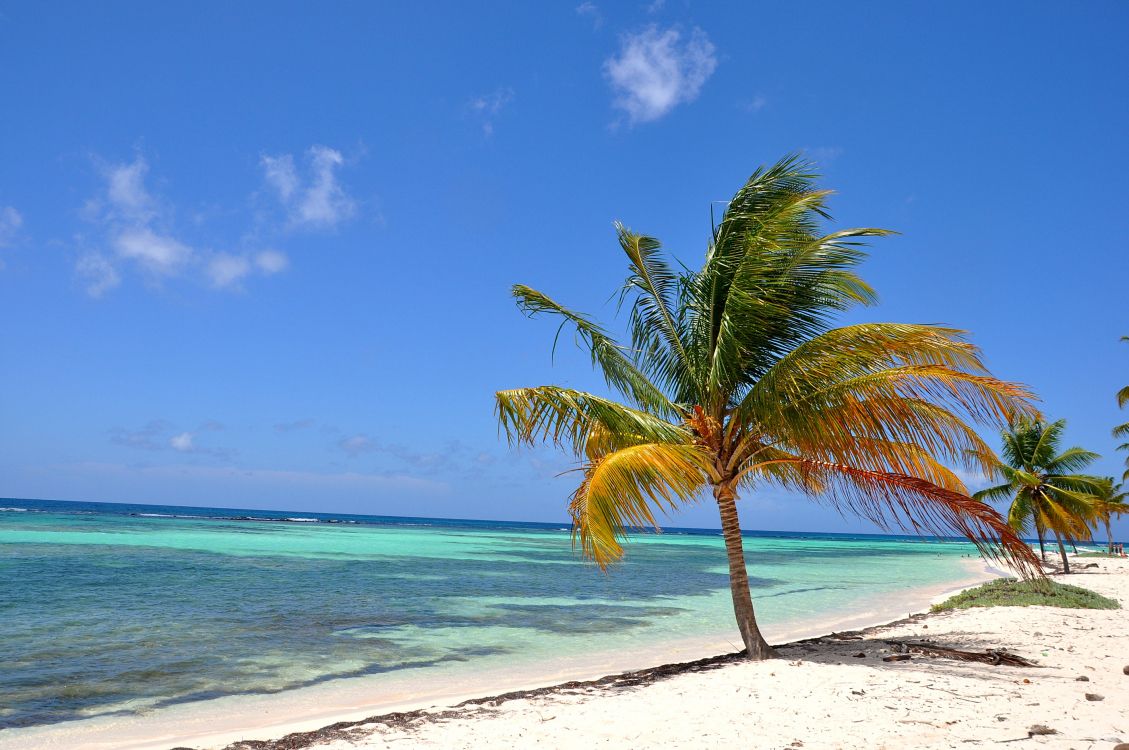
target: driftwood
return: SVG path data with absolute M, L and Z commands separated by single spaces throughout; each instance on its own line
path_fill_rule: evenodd
M 891 640 L 887 640 L 886 643 L 895 647 L 901 653 L 917 652 L 928 655 L 955 659 L 962 661 L 971 661 L 991 664 L 995 666 L 1003 665 L 1021 667 L 1029 667 L 1038 666 L 1034 662 L 1000 649 L 992 649 L 981 652 L 977 651 L 969 651 L 931 644 Z

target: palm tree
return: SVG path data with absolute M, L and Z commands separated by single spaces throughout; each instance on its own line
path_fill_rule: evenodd
M 1124 408 L 1129 401 L 1129 384 L 1118 391 L 1117 397 L 1119 408 Z M 1116 438 L 1129 438 L 1129 422 L 1117 426 L 1113 430 L 1113 436 Z M 1122 476 L 1122 481 L 1129 481 L 1129 455 L 1127 455 L 1125 461 L 1126 469 Z M 1118 446 L 1117 450 L 1129 451 L 1129 441 Z M 1121 341 L 1129 342 L 1129 336 L 1122 336 Z
M 869 228 L 820 233 L 828 191 L 816 190 L 811 166 L 792 156 L 769 168 L 757 170 L 734 197 L 713 233 L 702 271 L 676 271 L 661 257 L 659 241 L 615 225 L 630 270 L 619 304 L 629 304 L 630 348 L 616 343 L 602 326 L 525 285 L 512 288 L 520 308 L 530 316 L 552 314 L 572 329 L 609 386 L 626 401 L 554 385 L 501 391 L 496 394 L 496 414 L 512 445 L 547 441 L 573 450 L 583 475 L 570 501 L 574 543 L 603 569 L 623 556 L 622 542 L 629 529 L 656 525 L 656 512 L 670 512 L 711 490 L 720 513 L 737 624 L 750 659 L 773 655 L 755 623 L 736 504 L 739 491 L 773 484 L 823 498 L 883 525 L 893 522 L 908 530 L 955 531 L 974 541 L 985 553 L 1009 558 L 1026 572 L 1035 570 L 1038 561 L 996 511 L 972 498 L 943 460 L 984 466 L 992 453 L 962 417 L 999 423 L 1032 412 L 1024 388 L 992 378 L 961 331 L 933 326 L 874 323 L 831 328 L 833 314 L 874 300 L 874 291 L 852 271 L 864 258 L 861 239 L 890 233 Z
M 1033 527 L 1039 541 L 1041 555 L 1045 561 L 1044 537 L 1047 531 L 1054 533 L 1066 574 L 1070 571 L 1063 540 L 1072 542 L 1089 536 L 1089 522 L 1095 518 L 1095 504 L 1105 482 L 1101 477 L 1076 473 L 1099 458 L 1097 454 L 1075 446 L 1059 453 L 1059 446 L 1066 424 L 1065 419 L 1048 424 L 1035 419 L 1024 418 L 1017 421 L 1003 433 L 1002 460 L 997 462 L 991 474 L 1005 481 L 1001 484 L 975 493 L 974 498 L 986 501 L 1011 498 L 1007 521 L 1014 530 L 1022 532 Z
M 1113 541 L 1111 527 L 1111 516 L 1129 513 L 1129 491 L 1123 490 L 1121 483 L 1115 484 L 1113 477 L 1108 477 L 1103 484 L 1101 490 L 1097 495 L 1097 501 L 1094 505 L 1094 511 L 1096 518 L 1104 523 L 1108 541 L 1108 553 L 1113 554 Z

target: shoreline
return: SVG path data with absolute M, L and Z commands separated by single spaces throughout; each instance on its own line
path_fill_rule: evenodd
M 488 671 L 469 685 L 450 686 L 444 675 L 414 676 L 389 689 L 387 680 L 378 690 L 371 677 L 349 678 L 272 694 L 240 695 L 174 705 L 138 715 L 107 715 L 47 725 L 0 731 L 0 750 L 62 747 L 101 750 L 167 750 L 171 748 L 218 749 L 257 738 L 309 735 L 324 739 L 320 733 L 346 725 L 356 726 L 386 716 L 419 716 L 446 709 L 506 700 L 508 696 L 549 694 L 559 689 L 586 689 L 640 679 L 640 675 L 662 676 L 728 664 L 740 660 L 736 638 L 719 634 L 698 638 L 669 641 L 625 655 L 603 653 L 584 659 L 571 658 L 559 663 L 537 662 L 514 669 Z M 842 616 L 789 622 L 764 627 L 767 637 L 782 648 L 844 632 L 860 632 L 893 625 L 914 618 L 914 613 L 965 589 L 1006 574 L 979 558 L 968 558 L 962 578 L 882 596 L 863 611 Z M 270 741 L 254 747 L 271 747 Z
M 1051 571 L 1051 579 L 1088 589 L 1121 602 L 1121 610 L 1069 609 L 1043 606 L 975 608 L 914 615 L 883 625 L 779 645 L 779 659 L 753 663 L 733 654 L 608 677 L 600 680 L 476 699 L 446 708 L 387 714 L 269 741 L 245 741 L 225 750 L 338 750 L 414 747 L 454 748 L 551 746 L 565 748 L 630 747 L 901 748 L 1013 747 L 1012 743 L 1072 750 L 1118 746 L 1129 739 L 1129 666 L 1123 645 L 1129 641 L 1129 559 L 1073 559 L 1079 570 L 1067 576 Z M 961 657 L 972 653 L 983 657 L 969 662 Z M 999 660 L 1002 653 L 1019 659 Z

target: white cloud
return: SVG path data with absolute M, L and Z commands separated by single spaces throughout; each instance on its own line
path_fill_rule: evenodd
M 14 207 L 8 206 L 0 207 L 0 247 L 4 247 L 11 243 L 23 223 L 23 217 Z
M 832 146 L 833 147 L 822 146 L 820 147 L 804 147 L 802 151 L 814 161 L 821 165 L 825 166 L 830 164 L 843 154 L 843 148 Z
M 502 111 L 514 99 L 514 90 L 509 87 L 501 87 L 488 94 L 471 99 L 469 103 L 469 109 L 480 122 L 485 136 L 493 135 L 495 121 Z
M 288 268 L 288 257 L 276 250 L 236 253 L 203 251 L 174 236 L 173 209 L 150 192 L 145 182 L 149 167 L 144 158 L 138 155 L 132 162 L 104 165 L 100 168 L 105 188 L 85 204 L 84 215 L 101 228 L 107 252 L 86 253 L 76 261 L 75 272 L 84 279 L 88 295 L 99 297 L 120 284 L 125 269 L 135 266 L 152 278 L 172 278 L 190 273 L 205 278 L 213 288 L 239 288 L 240 282 L 251 274 L 272 275 Z M 281 195 L 293 193 L 297 184 L 290 158 L 273 160 L 264 158 L 267 179 Z M 325 201 L 326 186 L 315 179 L 312 189 L 314 197 Z
M 346 162 L 340 151 L 321 145 L 314 145 L 307 151 L 308 179 L 303 181 L 296 168 L 293 156 L 289 154 L 274 156 L 264 155 L 260 161 L 265 181 L 274 191 L 288 213 L 290 226 L 314 228 L 331 229 L 352 217 L 356 211 L 356 202 L 347 193 L 338 180 L 337 171 Z
M 237 289 L 244 278 L 255 272 L 264 275 L 271 275 L 284 271 L 289 265 L 289 260 L 285 254 L 270 249 L 251 255 L 235 255 L 227 253 L 217 253 L 208 262 L 206 270 L 213 287 Z
M 173 276 L 194 259 L 194 252 L 191 248 L 171 237 L 159 235 L 147 227 L 138 227 L 121 231 L 113 239 L 112 244 L 118 256 L 123 259 L 135 261 L 147 271 L 158 276 Z
M 667 114 L 678 104 L 694 100 L 717 66 L 714 46 L 702 30 L 695 28 L 683 42 L 681 31 L 675 28 L 663 30 L 652 24 L 639 32 L 622 36 L 619 54 L 605 61 L 604 71 L 616 95 L 613 105 L 626 112 L 631 124 L 656 120 Z
M 281 201 L 288 202 L 294 194 L 298 188 L 298 177 L 295 169 L 293 157 L 288 154 L 277 157 L 263 156 L 261 160 L 265 180 L 278 194 Z
M 91 297 L 99 298 L 106 292 L 120 284 L 120 276 L 112 264 L 102 255 L 94 253 L 82 256 L 77 260 L 75 270 L 78 275 L 86 280 L 86 291 Z
M 245 257 L 232 255 L 224 253 L 216 254 L 208 263 L 207 271 L 213 286 L 219 288 L 230 287 L 236 285 L 251 272 L 252 268 L 251 262 Z
M 111 165 L 104 170 L 107 183 L 107 198 L 113 208 L 125 217 L 144 222 L 152 218 L 155 212 L 155 201 L 144 185 L 144 178 L 148 171 L 148 163 L 139 155 L 131 164 Z
M 653 0 L 647 7 L 646 9 L 648 13 L 656 13 L 660 11 L 664 8 L 665 4 L 665 0 Z
M 746 111 L 754 113 L 758 112 L 766 107 L 768 103 L 767 98 L 762 95 L 758 94 L 751 99 L 743 103 L 743 107 Z
M 364 435 L 359 434 L 343 439 L 338 442 L 338 446 L 351 457 L 355 457 L 369 451 L 375 450 L 376 446 L 371 439 Z
M 279 273 L 285 270 L 289 267 L 289 260 L 287 256 L 279 251 L 271 250 L 267 250 L 257 253 L 254 257 L 254 262 L 256 267 L 262 272 L 266 274 L 272 274 Z
M 589 0 L 587 0 L 576 7 L 576 12 L 579 16 L 590 18 L 594 29 L 598 29 L 602 27 L 604 19 L 597 5 Z
M 170 438 L 169 445 L 175 450 L 182 452 L 192 452 L 193 448 L 193 435 L 189 432 L 183 432 Z

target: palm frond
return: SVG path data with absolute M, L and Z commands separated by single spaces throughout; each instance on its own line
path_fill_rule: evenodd
M 512 444 L 533 444 L 546 441 L 571 450 L 577 455 L 584 455 L 594 432 L 605 446 L 620 446 L 642 442 L 689 443 L 693 438 L 687 430 L 653 415 L 592 394 L 556 386 L 542 386 L 496 392 L 495 410 L 500 426 Z
M 682 391 L 675 397 L 681 401 L 697 400 L 701 394 L 695 389 L 687 389 L 687 385 L 695 385 L 694 363 L 687 353 L 686 344 L 687 332 L 674 307 L 680 291 L 679 278 L 659 254 L 660 246 L 659 240 L 632 232 L 617 221 L 616 229 L 620 245 L 629 259 L 631 274 L 626 281 L 621 299 L 621 305 L 630 292 L 635 292 L 630 315 L 631 336 L 637 365 L 672 391 Z
M 584 478 L 572 497 L 569 509 L 573 522 L 573 539 L 585 555 L 604 568 L 623 557 L 622 541 L 630 529 L 648 526 L 657 528 L 656 512 L 669 512 L 681 503 L 694 501 L 707 483 L 710 457 L 707 451 L 695 445 L 641 444 L 617 450 L 589 464 L 584 470 Z
M 1004 500 L 1009 498 L 1013 498 L 1015 494 L 1015 490 L 1010 483 L 1005 483 L 980 490 L 972 494 L 973 499 L 983 502 L 988 502 Z
M 886 529 L 894 526 L 916 533 L 926 533 L 943 536 L 953 534 L 965 537 L 986 557 L 1002 560 L 1027 578 L 1041 575 L 1038 559 L 1000 514 L 989 506 L 964 494 L 938 487 L 918 477 L 889 472 L 868 471 L 845 465 L 804 460 L 801 465 L 804 471 L 818 476 L 836 507 L 849 510 Z
M 599 368 L 607 383 L 629 398 L 640 407 L 659 414 L 668 415 L 676 411 L 666 395 L 638 369 L 620 345 L 613 340 L 604 329 L 585 316 L 567 309 L 542 293 L 523 285 L 516 285 L 511 289 L 520 309 L 532 318 L 540 314 L 552 314 L 563 318 L 562 327 L 567 323 L 572 323 L 579 339 L 589 350 L 594 364 Z
M 1044 470 L 1051 474 L 1063 474 L 1071 472 L 1076 472 L 1086 467 L 1102 457 L 1098 454 L 1076 446 L 1068 449 L 1042 464 Z

